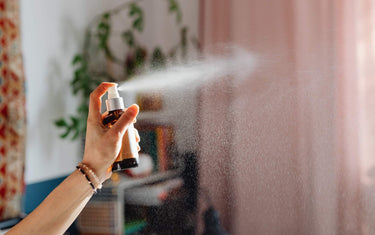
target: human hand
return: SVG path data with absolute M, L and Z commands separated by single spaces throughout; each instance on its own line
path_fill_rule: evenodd
M 126 109 L 117 122 L 109 129 L 102 124 L 102 114 L 100 113 L 101 103 L 101 97 L 105 94 L 109 87 L 115 86 L 115 83 L 101 83 L 90 95 L 90 99 L 89 112 L 87 122 L 87 127 L 85 147 L 84 155 L 82 163 L 86 165 L 93 170 L 98 177 L 101 183 L 103 182 L 111 176 L 111 167 L 120 151 L 122 143 L 122 139 L 128 127 L 135 119 L 139 111 L 139 107 L 135 104 Z M 136 130 L 136 139 L 139 143 L 139 136 Z

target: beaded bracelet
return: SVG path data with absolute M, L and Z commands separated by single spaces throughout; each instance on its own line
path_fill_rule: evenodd
M 84 172 L 85 170 L 86 174 L 88 174 L 92 181 L 95 187 L 95 189 L 100 189 L 102 188 L 102 184 L 101 184 L 99 179 L 92 169 L 90 168 L 86 165 L 82 163 L 79 163 L 79 165 L 77 165 L 84 169 Z
M 92 188 L 95 194 L 97 191 L 95 187 L 92 182 L 91 182 L 89 178 L 80 166 L 76 166 L 76 169 L 80 172 L 81 172 L 88 182 Z

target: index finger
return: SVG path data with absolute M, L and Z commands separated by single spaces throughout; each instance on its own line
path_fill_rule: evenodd
M 116 83 L 102 82 L 90 95 L 89 113 L 89 117 L 93 118 L 96 121 L 101 121 L 102 116 L 101 115 L 100 108 L 101 110 L 101 98 L 106 92 L 109 88 L 116 85 Z

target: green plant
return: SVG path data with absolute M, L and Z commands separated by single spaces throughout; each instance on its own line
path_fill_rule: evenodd
M 180 40 L 168 52 L 164 52 L 162 48 L 158 46 L 153 49 L 151 54 L 137 39 L 136 34 L 140 35 L 143 31 L 145 23 L 145 16 L 142 8 L 138 3 L 142 0 L 128 1 L 111 10 L 105 12 L 94 18 L 88 26 L 85 32 L 84 43 L 82 53 L 76 54 L 71 62 L 74 69 L 74 75 L 70 84 L 73 94 L 80 97 L 80 102 L 76 114 L 66 118 L 61 118 L 55 121 L 56 126 L 64 130 L 60 137 L 63 138 L 70 136 L 73 140 L 82 135 L 86 132 L 86 121 L 88 113 L 88 109 L 89 95 L 97 85 L 104 81 L 116 82 L 128 80 L 137 74 L 141 73 L 147 66 L 153 68 L 160 68 L 166 66 L 167 61 L 172 61 L 176 59 L 178 55 L 182 58 L 186 58 L 189 42 L 199 51 L 199 44 L 197 39 L 193 37 L 188 40 L 188 27 L 182 24 L 182 12 L 177 0 L 166 0 L 169 13 L 175 15 L 175 21 L 179 28 L 180 32 Z M 123 59 L 116 57 L 110 48 L 109 41 L 112 31 L 112 20 L 115 15 L 126 10 L 131 23 L 129 27 L 123 30 L 121 37 L 127 48 Z M 106 60 L 118 65 L 124 69 L 124 77 L 120 80 L 114 77 L 105 69 L 99 69 L 91 65 L 93 60 L 101 53 L 103 54 Z

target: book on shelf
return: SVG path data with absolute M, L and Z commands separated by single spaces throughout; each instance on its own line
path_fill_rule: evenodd
M 137 219 L 139 220 L 130 221 L 126 221 L 125 219 L 125 223 L 124 227 L 125 231 L 124 234 L 127 235 L 137 234 L 139 232 L 147 226 L 147 222 L 143 219 Z
M 175 167 L 174 158 L 175 151 L 174 140 L 174 130 L 173 126 L 167 125 L 138 124 L 136 127 L 139 133 L 141 141 L 140 144 L 141 148 L 141 152 L 145 153 L 151 156 L 153 160 L 154 166 L 154 171 L 166 171 Z

